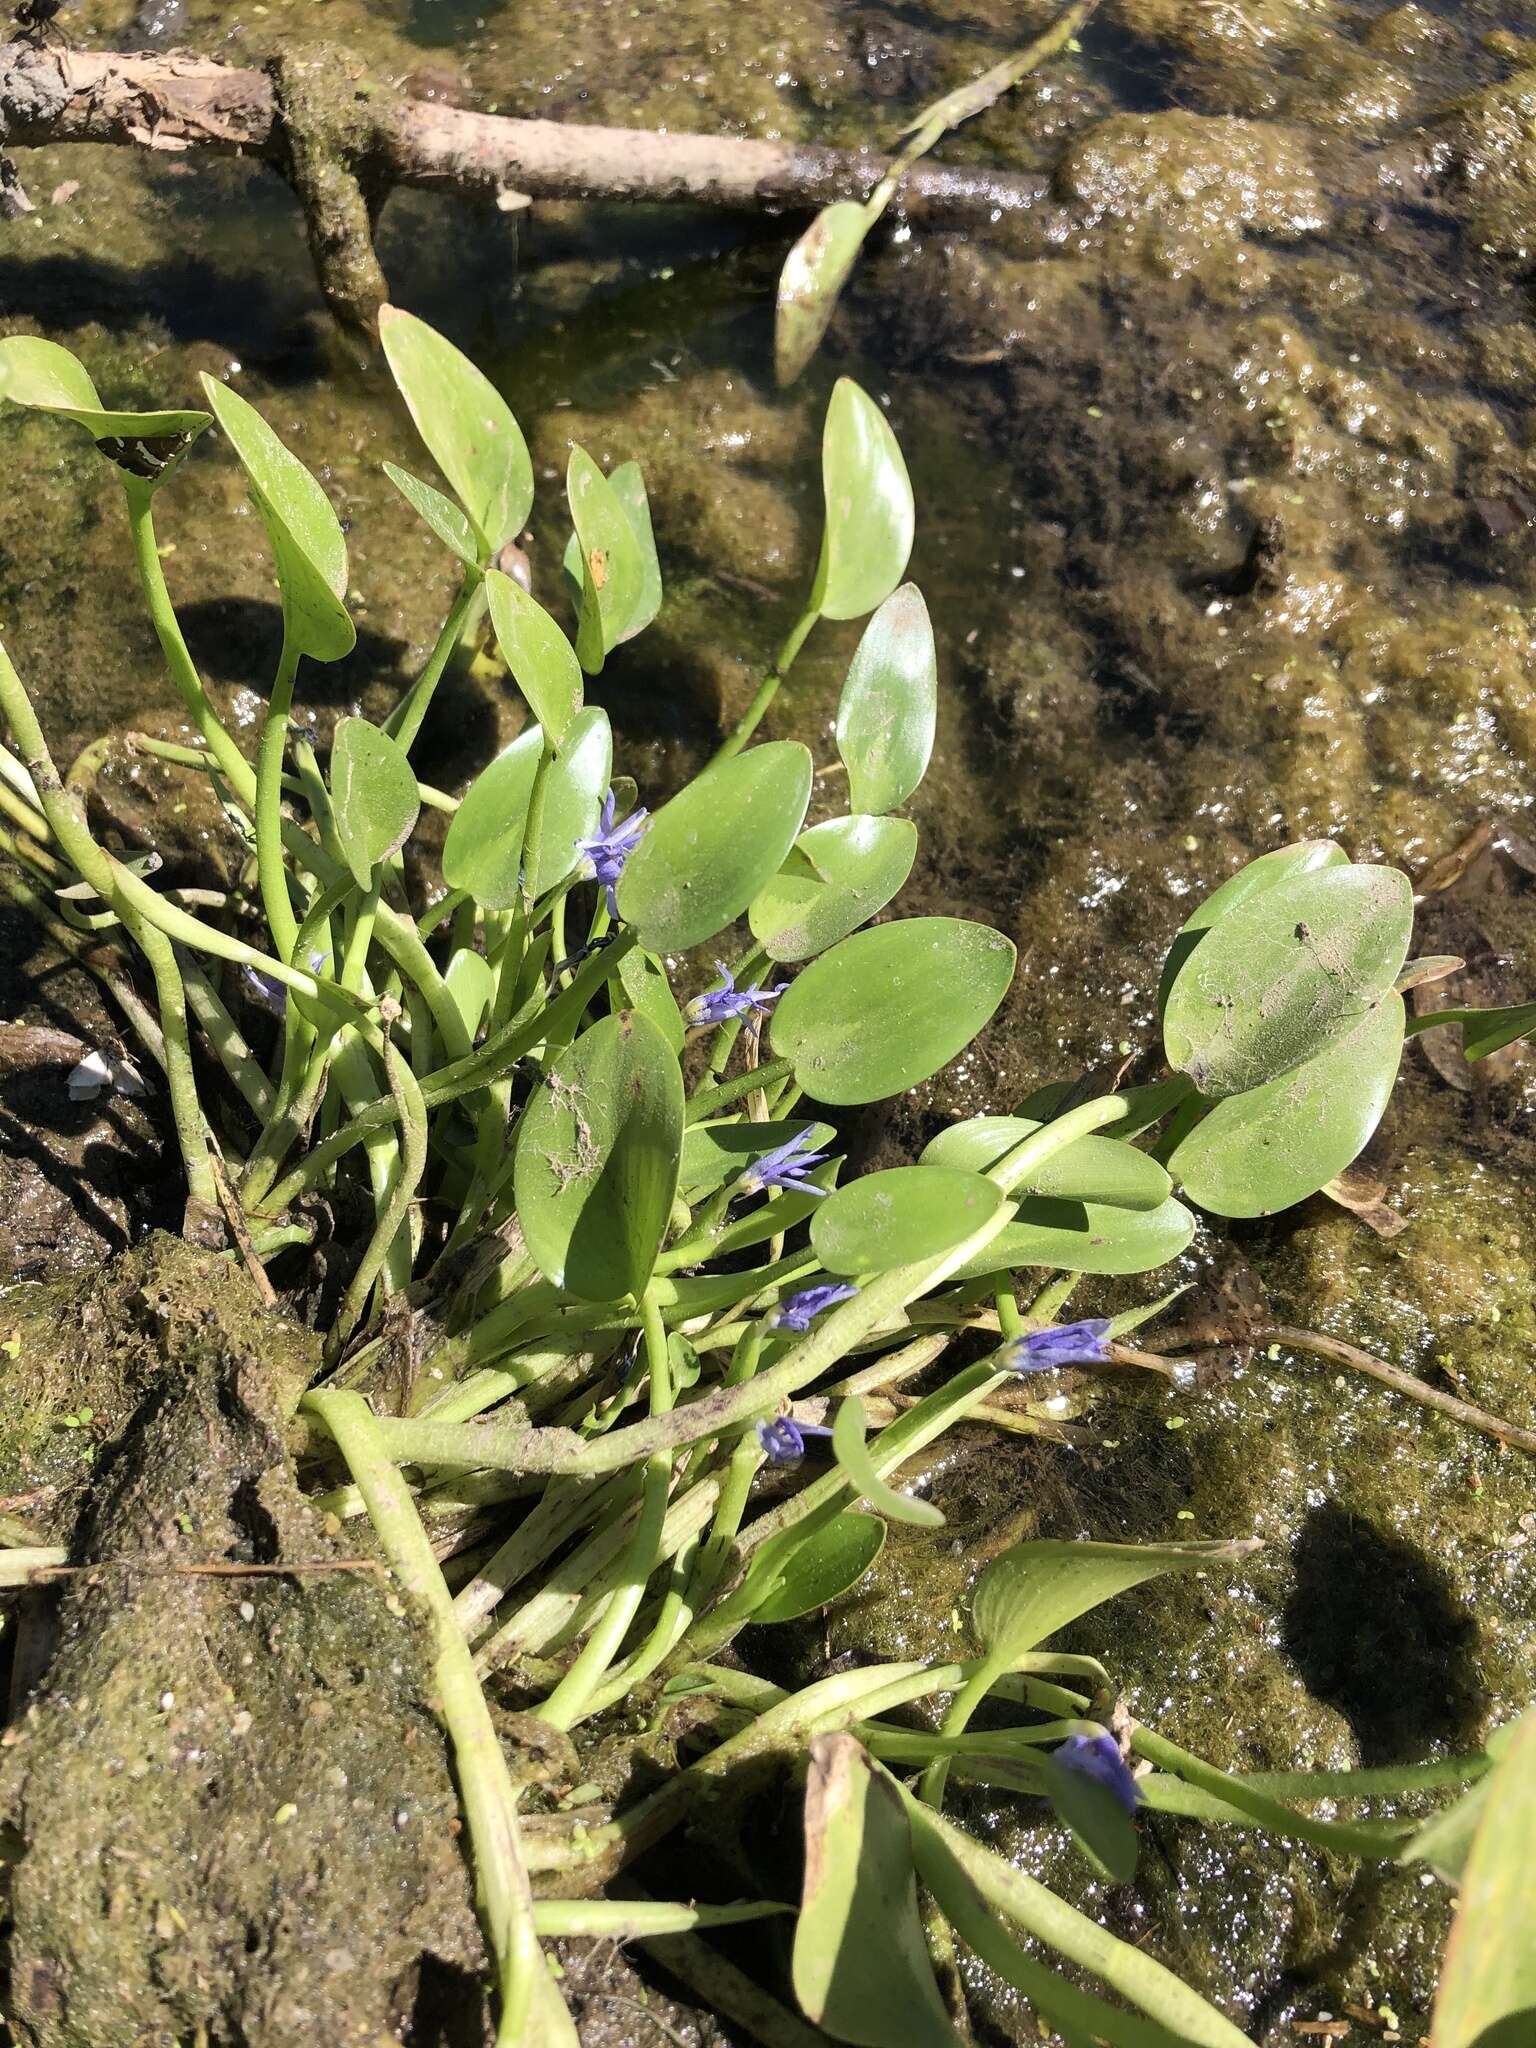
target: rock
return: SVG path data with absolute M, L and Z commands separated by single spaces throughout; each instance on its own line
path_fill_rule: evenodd
M 1101 122 L 1067 151 L 1056 177 L 1060 195 L 1085 210 L 1090 226 L 1109 226 L 1131 235 L 1161 230 L 1227 242 L 1245 232 L 1288 242 L 1321 232 L 1331 216 L 1304 133 L 1281 125 L 1177 112 L 1153 116 L 1115 115 Z

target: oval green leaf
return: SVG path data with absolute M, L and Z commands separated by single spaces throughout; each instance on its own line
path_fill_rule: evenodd
M 770 1558 L 763 1556 L 772 1546 L 765 1543 L 752 1561 L 755 1574 L 760 1558 L 771 1579 L 763 1598 L 749 1609 L 752 1623 L 766 1625 L 787 1622 L 824 1607 L 857 1584 L 877 1559 L 886 1541 L 887 1524 L 879 1517 L 847 1509 L 823 1526 Z
M 882 1271 L 938 1256 L 965 1239 L 995 1216 L 1005 1199 L 997 1185 L 980 1174 L 932 1165 L 913 1165 L 871 1173 L 843 1187 L 820 1203 L 813 1214 L 810 1235 L 813 1249 L 827 1271 L 844 1277 Z
M 1151 1211 L 1139 1211 L 1032 1196 L 1021 1204 L 1015 1217 L 982 1253 L 951 1277 L 955 1282 L 989 1272 L 1027 1266 L 1049 1267 L 1076 1273 L 1117 1276 L 1149 1272 L 1179 1256 L 1193 1239 L 1196 1219 L 1182 1203 L 1170 1198 Z
M 765 743 L 708 767 L 655 815 L 625 866 L 617 891 L 620 915 L 651 953 L 679 951 L 713 937 L 736 920 L 785 860 L 805 819 L 812 779 L 812 756 L 799 742 Z
M 932 627 L 925 601 L 914 583 L 899 587 L 880 606 L 864 630 L 841 693 L 836 722 L 836 746 L 849 774 L 849 801 L 852 809 L 881 815 L 900 807 L 919 785 L 927 769 L 934 741 L 937 709 L 937 666 Z
M 498 646 L 520 690 L 557 749 L 561 747 L 582 704 L 582 672 L 574 650 L 551 616 L 514 579 L 493 568 L 486 573 L 485 582 L 491 620 Z
M 416 823 L 420 808 L 418 785 L 405 751 L 385 733 L 361 717 L 345 717 L 336 726 L 330 765 L 331 796 L 336 830 L 345 857 L 360 887 L 367 889 L 376 867 L 400 849 Z
M 945 1518 L 935 1505 L 890 1487 L 877 1472 L 866 1445 L 866 1418 L 863 1404 L 856 1395 L 841 1400 L 833 1427 L 832 1447 L 837 1463 L 849 1483 L 874 1510 L 895 1521 L 928 1528 L 943 1526 Z
M 823 208 L 792 247 L 781 271 L 778 284 L 775 329 L 775 374 L 780 388 L 788 387 L 799 377 L 819 347 L 872 222 L 864 204 L 846 199 Z
M 529 1252 L 548 1281 L 585 1299 L 606 1301 L 641 1292 L 649 1279 L 670 1215 L 676 1189 L 684 1119 L 684 1095 L 677 1058 L 655 1025 L 635 1012 L 601 1019 L 563 1052 L 530 1102 L 519 1127 L 514 1170 L 515 1205 Z
M 675 1053 L 681 1053 L 687 1034 L 682 1014 L 662 963 L 642 948 L 636 947 L 625 954 L 619 965 L 617 979 L 627 1006 L 644 1014 L 655 1024 Z
M 965 1047 L 995 1014 L 1011 982 L 1016 956 L 1012 943 L 990 927 L 954 918 L 928 917 L 891 923 L 851 935 L 812 963 L 779 1001 L 771 1028 L 773 1052 L 793 1060 L 796 1082 L 814 1099 L 837 1105 L 861 1104 L 894 1095 L 930 1077 Z
M 567 727 L 562 750 L 546 766 L 542 816 L 537 833 L 527 850 L 527 888 L 530 896 L 538 897 L 573 874 L 581 859 L 576 842 L 592 837 L 598 829 L 603 798 L 609 786 L 612 766 L 612 734 L 607 712 L 595 706 L 579 710 Z
M 1158 1576 L 1204 1570 L 1241 1561 L 1260 1546 L 1256 1540 L 1194 1542 L 1180 1545 L 1134 1545 L 1042 1539 L 1018 1544 L 992 1561 L 978 1579 L 972 1598 L 972 1618 L 990 1664 L 1003 1671 L 1075 1620 L 1124 1591 Z
M 915 523 L 911 484 L 896 437 L 879 408 L 853 380 L 844 377 L 835 385 L 824 424 L 822 455 L 825 520 L 821 552 L 809 604 L 823 616 L 834 619 L 858 618 L 876 609 L 900 583 L 910 555 Z
M 639 594 L 629 619 L 620 636 L 622 642 L 633 638 L 654 620 L 661 608 L 663 589 L 648 499 L 640 465 L 632 460 L 616 466 L 607 479 L 629 521 L 640 557 L 640 581 Z
M 919 1915 L 909 1827 L 899 1794 L 850 1735 L 821 1735 L 812 1740 L 804 1810 L 805 1847 L 802 1900 L 794 1937 L 791 1980 L 802 2009 L 815 2024 L 855 2048 L 957 2048 L 957 2037 L 935 1983 Z
M 1536 1713 L 1526 1713 L 1493 1772 L 1466 1863 L 1433 2015 L 1430 2048 L 1516 2048 L 1536 2038 L 1536 1946 L 1531 1937 L 1532 1846 L 1536 1841 Z
M 1203 1094 L 1219 1098 L 1257 1088 L 1303 1064 L 1348 1033 L 1359 1018 L 1390 990 L 1407 954 L 1413 914 L 1411 885 L 1400 871 L 1372 865 L 1346 863 L 1290 875 L 1224 913 L 1178 970 L 1164 1012 L 1164 1042 L 1170 1066 L 1189 1075 Z
M 854 931 L 893 899 L 909 876 L 917 848 L 917 829 L 906 820 L 869 816 L 854 816 L 826 821 L 800 834 L 781 869 L 749 904 L 748 921 L 754 936 L 774 961 L 795 961 L 811 957 Z
M 382 464 L 386 476 L 429 528 L 460 561 L 471 568 L 478 566 L 480 553 L 479 540 L 470 521 L 457 503 L 422 480 L 392 463 Z
M 445 984 L 464 1024 L 465 1030 L 472 1043 L 488 1013 L 495 994 L 495 977 L 489 964 L 483 955 L 469 948 L 459 948 L 453 954 L 444 973 Z
M 444 878 L 450 887 L 466 890 L 484 910 L 510 909 L 519 899 L 524 835 L 530 803 L 543 752 L 543 732 L 534 725 L 493 759 L 471 786 L 453 816 L 444 843 L 442 861 Z
M 1137 1211 L 1155 1211 L 1172 1193 L 1171 1177 L 1155 1159 L 1116 1139 L 1091 1134 L 1076 1140 L 1045 1162 L 1016 1192 Z M 921 1155 L 921 1163 L 986 1173 L 1042 1125 L 1027 1117 L 981 1116 L 954 1125 L 931 1140 Z
M 347 585 L 347 548 L 337 516 L 319 483 L 282 442 L 259 412 L 237 393 L 204 373 L 201 380 L 212 410 L 244 468 L 251 494 L 264 522 L 274 555 L 283 602 L 285 631 L 301 652 L 318 661 L 333 661 L 352 651 L 356 631 L 343 601 Z
M 600 672 L 607 654 L 626 637 L 646 586 L 646 565 L 627 509 L 607 477 L 584 449 L 573 446 L 568 462 L 567 493 L 575 531 L 581 592 L 576 650 L 582 668 L 594 675 Z
M 1229 1217 L 1254 1217 L 1284 1211 L 1323 1187 L 1355 1159 L 1373 1134 L 1384 1112 L 1400 1062 L 1405 1026 L 1403 998 L 1391 991 L 1326 1050 L 1260 1088 L 1220 1101 L 1176 1146 L 1167 1164 L 1189 1198 L 1211 1213 Z
M 71 352 L 43 338 L 23 335 L 0 339 L 0 399 L 67 418 L 81 425 L 93 436 L 102 452 L 120 468 L 153 488 L 158 486 L 212 419 L 209 413 L 192 410 L 127 411 L 104 408 L 86 369 Z
M 380 340 L 392 374 L 421 437 L 475 527 L 485 559 L 523 530 L 532 506 L 534 490 L 530 457 L 517 421 L 497 389 L 461 351 L 424 322 L 398 308 L 385 305 L 379 315 Z
M 1347 863 L 1348 857 L 1342 848 L 1331 841 L 1303 841 L 1275 849 L 1252 860 L 1216 888 L 1187 919 L 1173 941 L 1161 975 L 1156 1009 L 1160 1020 L 1168 995 L 1179 970 L 1208 930 L 1223 916 L 1250 898 L 1296 875 Z

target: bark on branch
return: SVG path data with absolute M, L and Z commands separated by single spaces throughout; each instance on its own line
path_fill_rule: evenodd
M 359 195 L 371 217 L 396 184 L 460 192 L 506 203 L 506 196 L 670 202 L 752 211 L 819 207 L 837 198 L 863 198 L 887 168 L 881 155 L 794 144 L 638 130 L 489 115 L 403 97 L 372 78 L 342 51 L 315 52 L 303 58 L 307 103 L 324 92 L 331 110 L 326 135 L 348 137 L 348 160 L 337 167 L 356 184 L 345 196 L 355 215 Z M 326 248 L 337 240 L 337 223 L 316 218 L 313 133 L 293 134 L 295 97 L 288 82 L 292 58 L 275 79 L 265 71 L 235 68 L 189 53 L 107 53 L 13 44 L 0 48 L 0 140 L 13 146 L 82 142 L 125 144 L 166 152 L 206 151 L 257 156 L 278 168 L 298 189 L 326 294 L 341 315 L 369 324 L 369 309 L 356 303 L 356 287 L 327 274 Z M 922 163 L 902 183 L 902 206 L 913 217 L 964 217 L 1035 207 L 1045 195 L 1044 179 Z M 356 257 L 356 219 L 348 233 Z

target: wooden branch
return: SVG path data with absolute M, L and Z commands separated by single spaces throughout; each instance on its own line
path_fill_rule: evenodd
M 802 145 L 493 116 L 385 93 L 369 81 L 384 182 L 498 198 L 512 191 L 536 198 L 625 200 L 759 211 L 772 207 L 813 208 L 841 198 L 864 198 L 888 166 L 881 155 Z M 257 156 L 284 168 L 290 156 L 270 76 L 264 71 L 234 68 L 190 53 L 102 53 L 14 43 L 0 48 L 0 138 L 10 145 L 36 146 L 68 142 L 127 144 L 164 152 L 209 151 Z M 901 204 L 913 217 L 961 217 L 1034 207 L 1047 191 L 1044 178 L 923 164 L 903 179 Z M 338 53 L 330 58 L 344 92 L 348 75 Z

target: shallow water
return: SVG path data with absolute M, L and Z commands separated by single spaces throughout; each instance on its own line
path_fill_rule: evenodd
M 547 207 L 515 220 L 413 195 L 390 202 L 380 248 L 397 298 L 457 337 L 503 383 L 535 447 L 535 588 L 557 590 L 566 446 L 645 464 L 672 605 L 592 692 L 612 710 L 622 762 L 654 801 L 741 706 L 794 613 L 816 550 L 818 421 L 833 375 L 850 370 L 888 405 L 918 484 L 917 577 L 934 612 L 945 688 L 938 760 L 914 806 L 925 848 L 906 904 L 988 917 L 1020 942 L 1021 976 L 1004 1019 L 943 1084 L 858 1132 L 866 1159 L 904 1158 L 939 1110 L 1007 1106 L 1033 1083 L 1119 1060 L 1150 1042 L 1157 958 L 1191 900 L 1253 851 L 1311 834 L 1420 870 L 1485 818 L 1521 819 L 1536 793 L 1536 340 L 1528 298 L 1536 181 L 1536 6 L 1326 7 L 1299 0 L 1108 0 L 1082 48 L 954 139 L 949 155 L 1053 172 L 1055 204 L 969 235 L 898 231 L 864 265 L 820 362 L 788 397 L 770 386 L 771 300 L 788 225 L 655 211 Z M 1081 1633 L 1125 1674 L 1132 1707 L 1226 1764 L 1343 1766 L 1461 1747 L 1531 1696 L 1536 1598 L 1530 1471 L 1515 1456 L 1312 1363 L 1259 1356 L 1191 1399 L 1127 1390 L 1087 1454 L 974 1452 L 951 1473 L 979 1535 L 1024 1512 L 1047 1532 L 1136 1537 L 1262 1533 L 1272 1547 L 1242 1581 L 1133 1595 L 1108 1631 Z M 326 325 L 288 193 L 264 170 L 74 149 L 22 157 L 37 215 L 0 229 L 0 313 L 78 347 L 108 393 L 185 403 L 200 369 L 230 372 L 323 476 L 349 525 L 361 650 L 300 686 L 315 722 L 388 703 L 425 651 L 452 586 L 446 562 L 378 474 L 382 458 L 420 465 L 384 380 Z M 301 40 L 341 37 L 390 78 L 446 65 L 487 109 L 850 142 L 892 133 L 915 106 L 994 60 L 1046 12 L 1001 5 L 614 5 L 539 10 L 457 0 L 310 0 L 237 8 L 192 3 L 184 39 L 247 60 Z M 1473 1092 L 1447 1082 L 1416 1049 L 1370 1162 L 1412 1227 L 1388 1244 L 1328 1206 L 1196 1244 L 1190 1278 L 1241 1255 L 1285 1318 L 1348 1337 L 1530 1423 L 1533 1068 L 1519 1060 Z M 1248 2014 L 1256 2041 L 1342 2001 L 1395 2003 L 1411 2040 L 1428 1992 L 1441 1915 L 1415 1878 L 1360 1879 L 1317 1858 L 1162 1822 L 1140 1886 L 1107 1907 Z M 8 642 L 64 748 L 167 707 L 106 476 L 47 422 L 5 420 L 0 602 Z M 168 576 L 201 660 L 247 721 L 276 646 L 271 572 L 232 465 L 205 441 L 161 504 Z M 1530 877 L 1516 860 L 1490 870 L 1420 950 L 1469 952 L 1511 994 L 1536 988 Z M 833 1648 L 933 1642 L 965 1576 L 934 1598 L 932 1555 L 901 1550 L 891 1587 L 838 1620 Z M 497 692 L 463 686 L 429 734 L 424 772 L 460 782 L 515 715 Z M 778 701 L 770 729 L 824 736 L 857 628 L 822 628 Z M 132 9 L 101 2 L 72 10 L 81 39 L 122 41 Z

